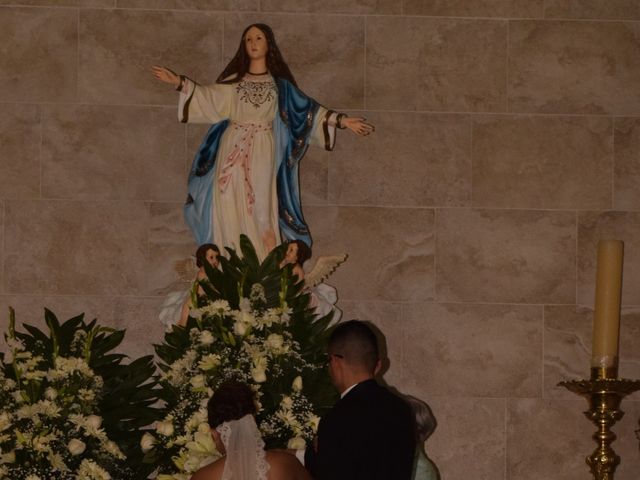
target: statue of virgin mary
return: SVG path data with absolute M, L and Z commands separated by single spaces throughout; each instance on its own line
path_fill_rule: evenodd
M 203 86 L 164 67 L 153 66 L 154 76 L 164 82 L 173 84 L 180 93 L 178 117 L 181 122 L 212 124 L 195 157 L 189 174 L 187 199 L 184 209 L 184 215 L 198 245 L 206 243 L 238 249 L 240 234 L 248 235 L 261 261 L 273 248 L 285 241 L 300 240 L 311 246 L 312 239 L 301 210 L 298 167 L 309 145 L 317 145 L 331 151 L 334 147 L 337 128 L 346 128 L 359 135 L 368 135 L 374 128 L 363 119 L 335 112 L 322 106 L 299 90 L 293 77 L 278 48 L 271 27 L 255 23 L 244 30 L 238 51 L 213 85 Z

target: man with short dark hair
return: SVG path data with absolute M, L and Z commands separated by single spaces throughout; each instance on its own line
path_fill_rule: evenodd
M 353 320 L 337 325 L 330 337 L 328 347 L 329 372 L 333 383 L 341 394 L 341 398 L 327 415 L 320 420 L 315 448 L 308 448 L 305 457 L 305 463 L 315 480 L 407 480 L 411 478 L 415 446 L 414 423 L 413 415 L 408 404 L 385 388 L 378 385 L 374 378 L 381 366 L 378 350 L 377 338 L 371 328 L 364 322 Z

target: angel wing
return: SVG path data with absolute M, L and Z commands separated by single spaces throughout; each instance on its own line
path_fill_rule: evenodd
M 342 255 L 326 256 L 322 256 L 318 258 L 311 272 L 305 275 L 305 283 L 307 287 L 315 287 L 330 276 L 337 268 L 340 265 L 346 261 L 348 257 L 347 253 Z

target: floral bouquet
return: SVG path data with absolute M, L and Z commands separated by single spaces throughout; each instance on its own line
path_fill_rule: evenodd
M 166 334 L 164 343 L 155 349 L 164 363 L 160 364 L 162 392 L 166 405 L 164 418 L 156 424 L 155 434 L 148 433 L 142 440 L 142 447 L 147 453 L 147 460 L 158 465 L 158 480 L 188 480 L 194 471 L 218 458 L 207 421 L 206 405 L 214 390 L 225 380 L 237 380 L 249 384 L 256 392 L 257 422 L 268 447 L 304 448 L 315 432 L 321 411 L 334 403 L 334 393 L 325 368 L 324 353 L 330 315 L 316 319 L 301 283 L 297 283 L 290 266 L 278 268 L 285 249 L 279 247 L 260 265 L 248 239 L 241 238 L 242 259 L 230 248 L 229 259 L 221 258 L 221 271 L 207 266 L 208 280 L 201 283 L 206 295 L 199 297 L 197 308 L 192 309 L 186 328 L 176 327 Z
M 47 309 L 45 317 L 51 333 L 49 337 L 35 327 L 24 325 L 29 333 L 15 332 L 15 315 L 11 309 L 9 333 L 5 335 L 9 350 L 7 362 L 3 358 L 0 373 L 0 477 L 15 480 L 78 480 L 137 479 L 146 474 L 130 458 L 127 462 L 127 442 L 115 443 L 119 433 L 129 435 L 138 431 L 140 421 L 150 423 L 156 418 L 150 406 L 155 400 L 151 378 L 153 370 L 150 358 L 144 358 L 125 366 L 120 364 L 121 356 L 106 353 L 120 342 L 124 332 L 98 327 L 95 321 L 86 325 L 80 315 L 60 325 L 54 315 Z M 119 414 L 109 407 L 110 397 L 114 393 L 112 384 L 118 384 L 129 399 L 116 401 Z M 129 402 L 130 408 L 122 409 L 122 401 Z M 140 415 L 131 425 L 129 418 Z

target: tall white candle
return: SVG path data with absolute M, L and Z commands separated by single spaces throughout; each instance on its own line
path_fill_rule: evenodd
M 593 336 L 591 368 L 605 368 L 618 367 L 618 357 L 621 293 L 624 242 L 618 240 L 601 240 L 598 245 L 596 289 L 593 328 Z

